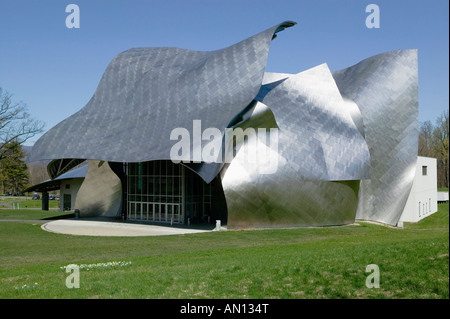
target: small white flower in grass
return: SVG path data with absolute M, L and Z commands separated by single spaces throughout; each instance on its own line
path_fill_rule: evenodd
M 37 286 L 39 284 L 36 282 L 33 284 L 29 284 L 31 285 L 25 284 L 19 287 L 16 287 L 16 289 L 31 289 Z
M 114 261 L 110 262 L 103 263 L 89 264 L 84 264 L 78 265 L 79 269 L 82 270 L 106 269 L 117 268 L 128 266 L 132 264 L 132 262 L 130 261 Z M 73 264 L 65 266 L 59 268 L 64 270 L 68 267 L 75 265 Z

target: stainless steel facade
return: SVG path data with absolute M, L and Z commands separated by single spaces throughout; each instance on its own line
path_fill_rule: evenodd
M 206 182 L 221 180 L 226 203 L 229 227 L 339 225 L 353 223 L 357 218 L 397 225 L 412 184 L 418 143 L 417 54 L 415 50 L 394 51 L 372 57 L 344 70 L 333 72 L 324 64 L 296 74 L 265 73 L 265 67 L 270 44 L 276 33 L 296 23 L 286 21 L 229 47 L 217 51 L 202 52 L 173 48 L 140 48 L 128 50 L 116 56 L 106 70 L 94 95 L 85 107 L 50 130 L 35 144 L 28 161 L 52 160 L 48 168 L 54 178 L 83 159 L 122 163 L 131 163 L 170 159 L 170 150 L 174 143 L 169 137 L 174 128 L 192 128 L 194 119 L 200 121 L 203 128 L 217 128 L 222 133 L 222 149 L 236 149 L 231 162 L 205 163 L 192 156 L 204 145 L 191 143 L 189 155 L 181 165 L 194 171 Z M 120 177 L 112 185 L 106 184 L 104 188 L 113 187 L 110 213 L 121 205 L 118 200 Z M 246 131 L 246 136 L 233 142 L 225 138 L 231 129 Z M 97 176 L 101 169 L 89 170 L 85 190 L 99 186 L 90 177 Z M 96 206 L 81 196 L 79 202 L 86 212 Z M 248 154 L 257 155 L 251 162 Z
M 288 21 L 275 26 L 229 47 L 214 51 L 195 51 L 177 48 L 134 48 L 118 54 L 108 66 L 93 96 L 86 106 L 51 129 L 35 143 L 29 161 L 61 159 L 95 159 L 116 162 L 141 162 L 153 160 L 170 160 L 170 151 L 172 143 L 169 138 L 173 128 L 191 128 L 193 120 L 200 120 L 206 127 L 225 128 L 235 115 L 251 103 L 258 92 L 263 78 L 270 44 L 276 33 L 295 24 Z M 211 180 L 210 176 L 202 176 L 206 179 Z M 191 155 L 198 150 L 193 149 Z
M 256 142 L 249 141 L 241 146 L 235 158 L 223 173 L 223 184 L 228 207 L 228 225 L 238 227 L 245 225 L 285 226 L 292 225 L 340 225 L 354 222 L 358 202 L 359 180 L 370 178 L 370 159 L 369 150 L 363 136 L 352 118 L 353 105 L 343 99 L 327 66 L 322 65 L 295 75 L 267 73 L 257 98 L 259 102 L 248 113 L 248 118 L 237 126 L 256 127 L 255 122 L 265 127 L 278 127 L 278 142 L 276 146 L 270 144 L 270 138 L 255 138 Z M 245 155 L 251 152 L 258 154 L 258 163 L 250 163 Z M 265 165 L 274 165 L 277 169 L 266 174 L 259 169 Z
M 109 217 L 115 217 L 120 216 L 122 205 L 122 184 L 119 178 L 110 167 L 108 162 L 95 160 L 89 160 L 88 169 L 86 176 L 78 192 L 75 202 L 75 208 L 80 211 L 80 217 L 92 217 L 96 216 Z
M 411 189 L 415 173 L 418 149 L 418 63 L 417 50 L 401 50 L 384 53 L 368 58 L 353 66 L 333 73 L 334 78 L 342 94 L 356 103 L 361 112 L 365 128 L 365 138 L 370 150 L 371 162 L 371 178 L 361 182 L 361 196 L 357 215 L 357 219 L 371 220 L 393 225 L 397 225 Z

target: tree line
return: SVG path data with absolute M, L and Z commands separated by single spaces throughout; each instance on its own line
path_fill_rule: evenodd
M 426 121 L 420 124 L 419 135 L 419 143 L 418 154 L 419 156 L 432 157 L 437 159 L 437 176 L 438 188 L 449 188 L 449 113 L 446 109 L 437 119 L 434 125 L 430 121 Z
M 11 193 L 21 193 L 29 184 L 29 179 L 28 168 L 25 162 L 25 153 L 22 146 L 26 141 L 38 134 L 43 132 L 44 126 L 43 122 L 33 119 L 27 111 L 27 105 L 22 102 L 14 102 L 11 94 L 4 90 L 0 86 L 0 185 L 2 193 L 10 192 Z

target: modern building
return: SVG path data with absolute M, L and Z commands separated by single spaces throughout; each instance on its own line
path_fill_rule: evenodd
M 177 48 L 134 48 L 118 54 L 108 66 L 93 97 L 82 109 L 51 129 L 36 142 L 27 161 L 51 160 L 47 170 L 54 179 L 85 160 L 89 161 L 88 172 L 79 189 L 75 204 L 82 217 L 101 216 L 171 223 L 212 222 L 220 220 L 229 227 L 321 226 L 349 224 L 360 218 L 397 226 L 412 188 L 417 158 L 418 132 L 418 71 L 416 50 L 402 50 L 378 54 L 343 70 L 333 71 L 323 64 L 296 74 L 268 73 L 265 68 L 271 42 L 281 30 L 294 26 L 294 22 L 286 21 L 231 46 L 213 51 L 195 51 Z
M 399 224 L 402 225 L 403 222 L 417 222 L 426 217 L 438 211 L 437 184 L 437 162 L 436 158 L 422 157 L 418 157 L 417 162 L 415 175 L 411 191 L 403 212 L 401 216 Z
M 74 169 L 57 177 L 32 186 L 25 190 L 25 192 L 38 192 L 42 193 L 42 210 L 48 210 L 49 206 L 49 192 L 59 190 L 60 192 L 60 211 L 70 211 L 75 209 L 75 201 L 80 187 L 84 180 L 87 173 L 88 166 L 86 165 Z

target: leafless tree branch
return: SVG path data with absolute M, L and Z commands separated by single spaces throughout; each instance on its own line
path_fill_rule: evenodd
M 0 161 L 5 155 L 5 148 L 4 146 L 13 141 L 17 141 L 21 145 L 37 134 L 42 133 L 45 125 L 42 121 L 31 118 L 30 114 L 26 112 L 27 108 L 26 104 L 22 102 L 14 103 L 12 99 L 12 95 L 0 87 Z

